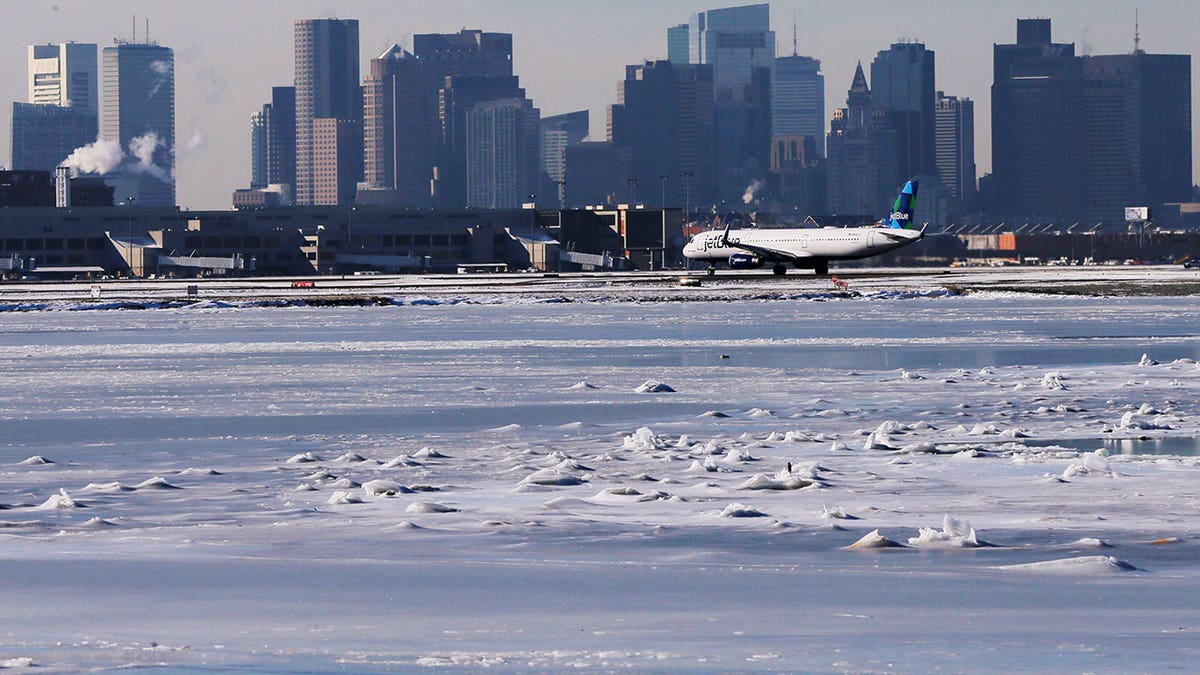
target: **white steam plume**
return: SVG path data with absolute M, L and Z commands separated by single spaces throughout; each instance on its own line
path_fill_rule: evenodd
M 71 167 L 84 174 L 102 174 L 109 173 L 115 169 L 125 157 L 118 141 L 97 139 L 95 142 L 74 150 L 60 165 Z
M 156 148 L 163 144 L 155 132 L 149 132 L 141 136 L 133 138 L 129 144 L 130 153 L 139 161 L 135 164 L 129 165 L 129 170 L 134 173 L 146 173 L 165 183 L 171 183 L 172 179 L 166 170 L 154 164 L 154 155 Z
M 751 204 L 755 198 L 757 193 L 761 188 L 763 184 L 761 180 L 756 179 L 746 188 L 742 197 L 744 204 Z

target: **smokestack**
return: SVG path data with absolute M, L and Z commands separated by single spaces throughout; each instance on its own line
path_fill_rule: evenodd
M 69 166 L 61 165 L 55 168 L 56 190 L 56 207 L 61 208 L 69 208 L 71 205 L 71 170 Z

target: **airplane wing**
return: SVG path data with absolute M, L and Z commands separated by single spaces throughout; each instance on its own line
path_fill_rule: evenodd
M 795 262 L 812 256 L 809 254 L 799 254 L 792 252 L 751 244 L 736 242 L 726 239 L 725 242 L 727 246 L 738 248 L 756 255 L 765 260 L 784 262 Z
M 915 239 L 899 234 L 895 231 L 888 228 L 879 228 L 878 233 L 885 237 L 897 242 L 910 242 L 921 239 L 925 236 L 925 227 L 921 227 L 919 236 Z
M 765 260 L 784 262 L 795 262 L 810 255 L 799 255 L 795 253 L 757 245 L 743 243 L 730 240 L 728 236 L 731 223 L 727 223 L 721 238 L 721 244 L 726 247 L 733 247 L 741 249 L 756 255 Z

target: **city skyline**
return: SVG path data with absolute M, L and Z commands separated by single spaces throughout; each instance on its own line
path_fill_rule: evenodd
M 295 18 L 356 18 L 362 22 L 359 63 L 363 73 L 370 59 L 395 43 L 411 50 L 414 33 L 453 32 L 465 27 L 514 34 L 514 70 L 535 105 L 547 116 L 585 109 L 591 112 L 592 140 L 602 140 L 605 109 L 615 101 L 626 66 L 667 57 L 667 30 L 701 11 L 743 3 L 664 1 L 649 7 L 619 0 L 597 9 L 539 0 L 505 3 L 447 2 L 432 8 L 413 2 L 294 1 L 283 12 L 264 2 L 236 3 L 218 0 L 199 7 L 118 0 L 107 4 L 102 17 L 83 1 L 65 0 L 52 6 L 11 8 L 0 32 L 8 46 L 3 57 L 11 64 L 23 64 L 28 45 L 73 41 L 109 46 L 114 37 L 145 39 L 145 18 L 150 18 L 150 38 L 176 50 L 177 191 L 180 205 L 187 208 L 228 208 L 231 189 L 249 184 L 249 119 L 270 96 L 271 87 L 293 84 L 292 29 Z M 980 176 L 990 171 L 990 97 L 992 44 L 1014 42 L 1016 18 L 1047 17 L 1054 20 L 1056 42 L 1074 42 L 1080 54 L 1122 54 L 1133 50 L 1135 5 L 1140 8 L 1141 49 L 1154 53 L 1193 53 L 1195 43 L 1187 28 L 1200 22 L 1200 6 L 1169 0 L 1136 3 L 1112 0 L 1077 8 L 1061 2 L 1016 2 L 997 7 L 941 6 L 931 2 L 909 3 L 903 12 L 895 3 L 869 2 L 834 14 L 804 2 L 771 2 L 771 24 L 780 57 L 791 54 L 793 12 L 798 24 L 798 53 L 821 60 L 826 83 L 826 117 L 844 104 L 844 90 L 858 61 L 868 65 L 876 53 L 901 40 L 919 40 L 938 55 L 936 89 L 976 102 L 976 161 Z M 26 98 L 26 73 L 19 66 L 0 73 L 0 84 L 8 102 Z M 1200 92 L 1193 69 L 1193 144 L 1197 139 L 1196 98 Z M 9 156 L 8 139 L 4 134 L 0 155 Z M 1193 164 L 1200 162 L 1200 152 L 1193 152 Z

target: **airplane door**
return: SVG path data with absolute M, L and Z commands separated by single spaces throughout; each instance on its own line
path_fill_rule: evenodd
M 808 236 L 800 236 L 801 249 L 807 249 L 809 240 Z

